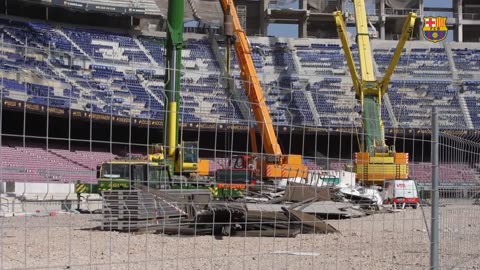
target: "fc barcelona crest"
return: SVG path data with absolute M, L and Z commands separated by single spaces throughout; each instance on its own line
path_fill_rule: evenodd
M 432 42 L 439 42 L 443 40 L 447 37 L 448 33 L 448 29 L 446 24 L 447 18 L 448 17 L 424 17 L 424 19 L 423 34 L 425 39 Z

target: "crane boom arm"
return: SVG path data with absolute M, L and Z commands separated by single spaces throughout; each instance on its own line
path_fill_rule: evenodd
M 356 174 L 357 181 L 362 181 L 368 184 L 374 183 L 375 184 L 382 183 L 388 179 L 408 179 L 408 153 L 400 153 L 395 151 L 394 146 L 387 146 L 385 142 L 384 128 L 381 116 L 381 104 L 383 96 L 387 90 L 390 79 L 399 60 L 404 46 L 413 31 L 416 16 L 413 12 L 409 14 L 402 30 L 402 35 L 383 80 L 375 79 L 374 61 L 371 50 L 370 37 L 368 30 L 368 20 L 365 5 L 365 0 L 353 0 L 355 11 L 356 30 L 357 30 L 356 40 L 358 47 L 358 55 L 360 66 L 360 78 L 356 71 L 348 41 L 345 24 L 341 12 L 334 12 L 333 14 L 337 27 L 338 34 L 342 43 L 356 92 L 362 108 L 362 125 L 364 130 L 365 136 L 360 146 L 360 152 L 355 153 L 354 164 L 353 170 Z
M 361 91 L 360 98 L 362 109 L 363 126 L 366 134 L 364 143 L 367 151 L 371 151 L 376 148 L 379 147 L 385 148 L 384 129 L 381 117 L 381 96 L 376 79 L 371 50 L 370 38 L 368 30 L 368 22 L 364 0 L 356 0 L 354 3 L 357 37 L 358 50 L 360 67 L 361 80 Z
M 402 30 L 402 34 L 388 68 L 381 82 L 381 93 L 382 95 L 386 93 L 392 75 L 399 60 L 400 60 L 401 54 L 406 42 L 411 36 L 415 25 L 416 17 L 417 17 L 415 13 L 409 13 L 404 23 Z
M 238 62 L 241 69 L 241 77 L 243 81 L 243 86 L 252 108 L 257 124 L 260 133 L 263 141 L 263 147 L 267 153 L 277 155 L 282 155 L 282 153 L 272 122 L 259 80 L 255 68 L 251 54 L 250 46 L 247 37 L 240 24 L 234 4 L 232 0 L 220 0 L 224 14 L 230 14 L 233 18 L 233 28 L 236 38 L 234 46 Z
M 368 24 L 366 10 L 365 5 L 365 1 L 361 0 L 361 1 L 356 0 L 354 3 L 355 16 L 357 33 L 357 40 L 359 57 L 360 67 L 360 72 L 362 80 L 368 82 L 372 82 L 376 80 L 375 77 L 371 51 L 370 40 L 368 29 Z
M 358 97 L 361 93 L 360 88 L 360 83 L 357 71 L 356 70 L 352 52 L 351 52 L 349 43 L 348 41 L 346 28 L 341 11 L 335 11 L 334 14 L 335 21 L 341 42 L 344 49 L 346 59 L 350 72 L 354 88 Z
M 376 79 L 371 49 L 370 38 L 368 30 L 368 22 L 364 0 L 354 0 L 355 17 L 357 34 L 356 39 L 358 45 L 358 49 L 360 68 L 360 79 L 358 76 L 353 60 L 352 53 L 349 47 L 345 24 L 341 12 L 338 11 L 333 13 L 337 27 L 337 29 L 346 57 L 352 78 L 353 84 L 362 108 L 362 123 L 365 130 L 365 139 L 364 143 L 366 150 L 372 154 L 377 150 L 381 152 L 385 152 L 386 148 L 384 136 L 384 128 L 381 116 L 381 104 L 383 95 L 386 93 L 390 79 L 399 60 L 404 46 L 411 34 L 415 23 L 416 16 L 413 12 L 408 15 L 402 30 L 402 35 L 384 78 L 380 81 Z
M 167 27 L 166 57 L 165 80 L 165 95 L 164 99 L 165 111 L 165 118 L 164 140 L 167 145 L 167 155 L 169 158 L 173 158 L 178 143 L 179 131 L 179 118 L 178 116 L 180 100 L 181 63 L 182 56 L 181 58 L 183 39 L 184 0 L 169 0 L 168 8 Z

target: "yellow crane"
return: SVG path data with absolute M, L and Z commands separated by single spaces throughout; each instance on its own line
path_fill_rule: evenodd
M 372 56 L 365 4 L 365 0 L 353 0 L 357 33 L 356 38 L 360 67 L 360 75 L 357 73 L 352 52 L 349 45 L 345 23 L 341 11 L 337 11 L 333 13 L 339 37 L 341 41 L 357 98 L 360 102 L 362 110 L 362 125 L 365 138 L 360 146 L 360 152 L 354 153 L 354 170 L 358 181 L 368 184 L 383 184 L 384 180 L 397 179 L 408 179 L 408 153 L 397 153 L 394 146 L 387 146 L 385 142 L 384 128 L 381 116 L 382 97 L 386 93 L 392 75 L 401 55 L 406 42 L 410 37 L 413 31 L 417 17 L 415 13 L 409 13 L 403 26 L 401 37 L 383 79 L 377 80 L 374 73 L 374 60 Z

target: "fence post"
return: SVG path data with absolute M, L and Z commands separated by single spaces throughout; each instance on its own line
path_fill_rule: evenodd
M 430 269 L 439 269 L 439 203 L 439 192 L 438 187 L 439 183 L 439 171 L 438 166 L 439 148 L 438 144 L 439 140 L 439 129 L 437 109 L 436 107 L 432 107 L 432 134 L 431 141 L 432 177 L 432 183 L 431 206 L 431 232 L 430 247 L 431 245 L 430 254 Z

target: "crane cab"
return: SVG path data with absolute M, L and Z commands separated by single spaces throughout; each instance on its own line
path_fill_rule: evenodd
M 252 156 L 246 155 L 234 155 L 229 161 L 228 167 L 232 169 L 252 169 L 255 167 L 253 163 L 253 159 Z
M 204 175 L 208 175 L 209 171 L 209 164 L 208 160 L 199 160 L 199 146 L 197 141 L 184 141 L 177 147 L 176 147 L 174 156 L 166 158 L 166 153 L 163 144 L 155 144 L 150 146 L 148 160 L 154 162 L 165 162 L 169 164 L 172 168 L 172 173 L 179 175 L 185 175 L 187 176 L 193 174 Z
M 184 175 L 194 173 L 196 173 L 198 168 L 198 162 L 199 158 L 198 153 L 198 142 L 182 142 L 180 146 L 175 149 L 174 163 L 175 165 L 175 174 L 180 174 Z
M 79 194 L 86 193 L 100 193 L 105 190 L 125 190 L 137 188 L 141 186 L 146 186 L 158 189 L 168 187 L 171 183 L 170 165 L 162 163 L 152 162 L 138 159 L 140 160 L 115 160 L 103 163 L 97 167 L 97 184 L 90 184 L 77 182 L 75 185 L 75 193 Z
M 308 168 L 302 164 L 302 159 L 300 155 L 286 155 L 282 156 L 265 154 L 254 154 L 252 155 L 239 155 L 233 156 L 229 163 L 229 168 L 234 169 L 253 170 L 256 177 L 260 179 L 288 178 L 297 177 L 303 178 L 307 177 L 308 172 Z

